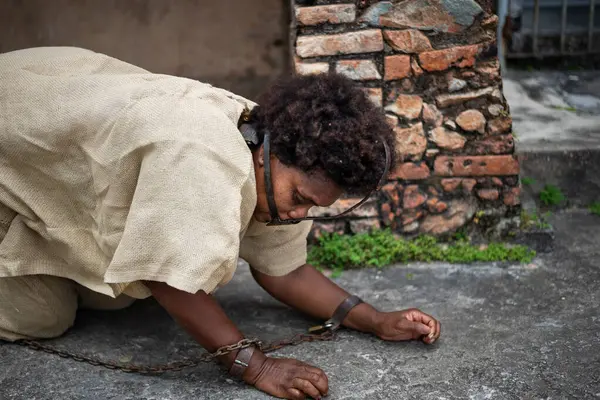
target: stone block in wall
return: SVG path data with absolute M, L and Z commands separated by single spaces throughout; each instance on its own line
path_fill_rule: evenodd
M 402 28 L 414 28 L 426 31 L 432 31 L 450 33 L 457 33 L 462 31 L 469 27 L 473 24 L 475 18 L 483 12 L 480 6 L 473 0 L 463 0 L 459 1 L 451 0 L 410 0 L 397 3 L 386 13 L 381 15 L 379 19 L 380 25 L 385 27 Z
M 405 78 L 411 76 L 411 60 L 410 56 L 406 55 L 391 55 L 385 57 L 384 63 L 385 75 L 385 81 L 397 80 Z
M 438 156 L 435 161 L 434 171 L 436 175 L 441 176 L 494 176 L 515 175 L 519 175 L 519 163 L 517 159 L 511 155 L 505 155 L 501 156 Z
M 314 6 L 304 7 L 296 6 L 295 11 L 297 23 L 305 26 L 322 24 L 326 23 L 333 24 L 349 23 L 354 21 L 356 16 L 356 6 L 353 4 L 331 4 L 333 5 Z
M 395 128 L 397 152 L 398 160 L 408 160 L 419 161 L 422 157 L 427 147 L 427 140 L 424 132 L 422 123 L 420 122 L 408 128 L 397 127 Z
M 365 30 L 338 34 L 322 35 L 298 36 L 296 44 L 296 53 L 303 58 L 338 55 L 343 54 L 353 54 L 368 53 L 382 51 L 384 47 L 382 33 L 380 29 Z
M 336 67 L 336 72 L 346 76 L 354 80 L 376 80 L 381 79 L 381 75 L 378 70 L 376 65 L 373 60 L 342 60 L 337 62 Z
M 475 58 L 482 49 L 481 45 L 472 45 L 468 46 L 462 46 L 424 52 L 419 54 L 419 58 L 420 66 L 425 70 L 431 72 L 447 70 L 452 67 L 464 68 L 473 66 L 475 63 Z
M 344 220 L 346 232 L 358 233 L 376 226 L 392 228 L 397 233 L 410 235 L 422 233 L 445 235 L 471 223 L 477 211 L 498 208 L 498 215 L 514 216 L 520 203 L 520 189 L 518 185 L 519 163 L 514 156 L 515 146 L 509 109 L 501 90 L 502 83 L 495 45 L 495 31 L 498 19 L 472 0 L 416 0 L 367 2 L 346 0 L 345 3 L 335 2 L 296 2 L 297 27 L 294 53 L 298 73 L 338 72 L 356 81 L 372 102 L 380 107 L 396 136 L 398 164 L 391 169 L 388 183 L 378 192 L 362 214 L 355 214 Z M 353 199 L 342 207 L 335 206 L 330 212 L 317 211 L 322 215 L 330 215 L 345 209 L 359 199 Z
M 303 62 L 296 59 L 295 62 L 295 72 L 300 75 L 306 75 L 328 73 L 329 71 L 329 64 L 324 62 Z
M 420 117 L 423 106 L 423 101 L 420 96 L 416 95 L 399 94 L 394 102 L 390 104 L 385 107 L 385 111 L 388 111 L 394 114 L 407 120 L 412 120 L 416 119 Z
M 368 98 L 375 104 L 380 107 L 382 107 L 382 102 L 383 102 L 382 98 L 383 94 L 382 88 L 363 88 Z M 397 118 L 396 120 L 396 125 L 397 123 Z
M 383 33 L 385 41 L 389 44 L 391 48 L 399 52 L 413 54 L 433 50 L 430 42 L 427 36 L 417 30 L 411 29 L 409 30 L 404 30 L 400 31 L 392 30 L 384 31 Z

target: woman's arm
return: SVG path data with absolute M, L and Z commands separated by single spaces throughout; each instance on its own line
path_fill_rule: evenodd
M 228 317 L 213 296 L 209 295 L 202 291 L 192 294 L 182 291 L 160 282 L 148 281 L 144 282 L 160 305 L 201 345 L 209 352 L 213 352 L 223 346 L 234 344 L 244 338 L 242 334 Z M 293 399 L 304 399 L 307 395 L 318 399 L 328 393 L 328 382 L 325 373 L 321 370 L 299 361 L 291 359 L 276 358 L 266 357 L 259 349 L 255 349 L 248 366 L 243 375 L 244 381 L 267 393 L 280 398 Z M 236 351 L 218 358 L 229 369 L 233 363 L 238 352 Z
M 255 280 L 269 293 L 275 298 L 289 306 L 316 318 L 325 320 L 331 318 L 335 310 L 349 295 L 348 293 L 310 265 L 306 264 L 286 275 L 278 277 L 267 275 L 251 268 Z M 394 341 L 416 339 L 422 339 L 426 344 L 431 344 L 440 337 L 441 324 L 432 317 L 416 309 L 393 312 L 380 312 L 367 303 L 361 303 L 351 310 L 343 322 L 343 326 L 360 331 L 374 334 L 382 339 Z
M 267 275 L 251 268 L 253 275 L 258 284 L 274 297 L 285 304 L 315 318 L 325 320 L 330 318 L 339 304 L 343 302 L 350 294 L 322 274 L 309 264 L 306 264 L 286 275 L 277 277 Z M 378 326 L 381 315 L 375 308 L 366 303 L 361 303 L 351 310 L 342 324 L 349 328 L 368 333 L 375 333 L 374 329 Z

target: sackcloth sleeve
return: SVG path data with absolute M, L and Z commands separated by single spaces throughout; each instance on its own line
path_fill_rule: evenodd
M 274 276 L 281 276 L 286 275 L 303 265 L 307 263 L 307 238 L 312 226 L 312 221 L 303 221 L 298 224 L 292 225 L 271 226 L 253 221 L 242 241 L 240 249 L 240 257 L 248 262 L 252 268 L 267 275 Z
M 123 155 L 119 169 L 139 168 L 122 236 L 104 276 L 105 283 L 139 282 L 147 280 L 164 282 L 173 287 L 186 292 L 195 293 L 201 290 L 210 294 L 224 280 L 230 279 L 237 266 L 239 252 L 241 227 L 249 217 L 245 215 L 241 206 L 245 196 L 252 196 L 253 179 L 252 158 L 235 125 L 215 107 L 199 101 L 163 98 L 141 101 L 119 129 L 141 143 Z

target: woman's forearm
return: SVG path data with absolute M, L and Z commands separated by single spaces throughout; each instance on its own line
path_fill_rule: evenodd
M 347 292 L 310 265 L 306 264 L 287 275 L 279 277 L 273 277 L 252 269 L 253 277 L 267 292 L 280 301 L 287 305 L 313 317 L 324 320 L 329 319 L 333 314 L 336 308 L 349 296 Z M 344 321 L 343 326 L 364 332 L 374 332 L 379 322 L 379 312 L 369 304 L 362 303 L 352 309 Z
M 195 294 L 187 293 L 174 288 L 164 283 L 156 282 L 145 282 L 146 286 L 150 289 L 154 297 L 164 309 L 201 345 L 209 352 L 213 352 L 223 346 L 234 344 L 243 339 L 243 335 L 226 315 L 221 307 L 212 296 L 201 291 Z M 237 356 L 237 351 L 219 358 L 219 361 L 229 368 Z M 260 352 L 256 349 L 255 356 Z

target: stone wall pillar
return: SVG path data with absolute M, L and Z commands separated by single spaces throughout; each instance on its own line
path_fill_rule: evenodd
M 295 0 L 293 4 L 294 23 L 292 31 L 295 72 L 299 74 L 338 72 L 360 82 L 369 97 L 384 110 L 397 135 L 399 163 L 391 175 L 389 182 L 371 203 L 344 221 L 316 224 L 314 233 L 317 237 L 321 231 L 362 232 L 372 227 L 390 227 L 398 233 L 446 235 L 466 226 L 486 234 L 502 234 L 519 223 L 519 164 L 514 155 L 514 140 L 509 109 L 503 94 L 496 44 L 497 17 L 473 0 L 435 0 L 373 1 L 361 0 L 352 2 Z M 352 199 L 343 199 L 330 210 L 319 211 L 326 214 L 352 203 Z

